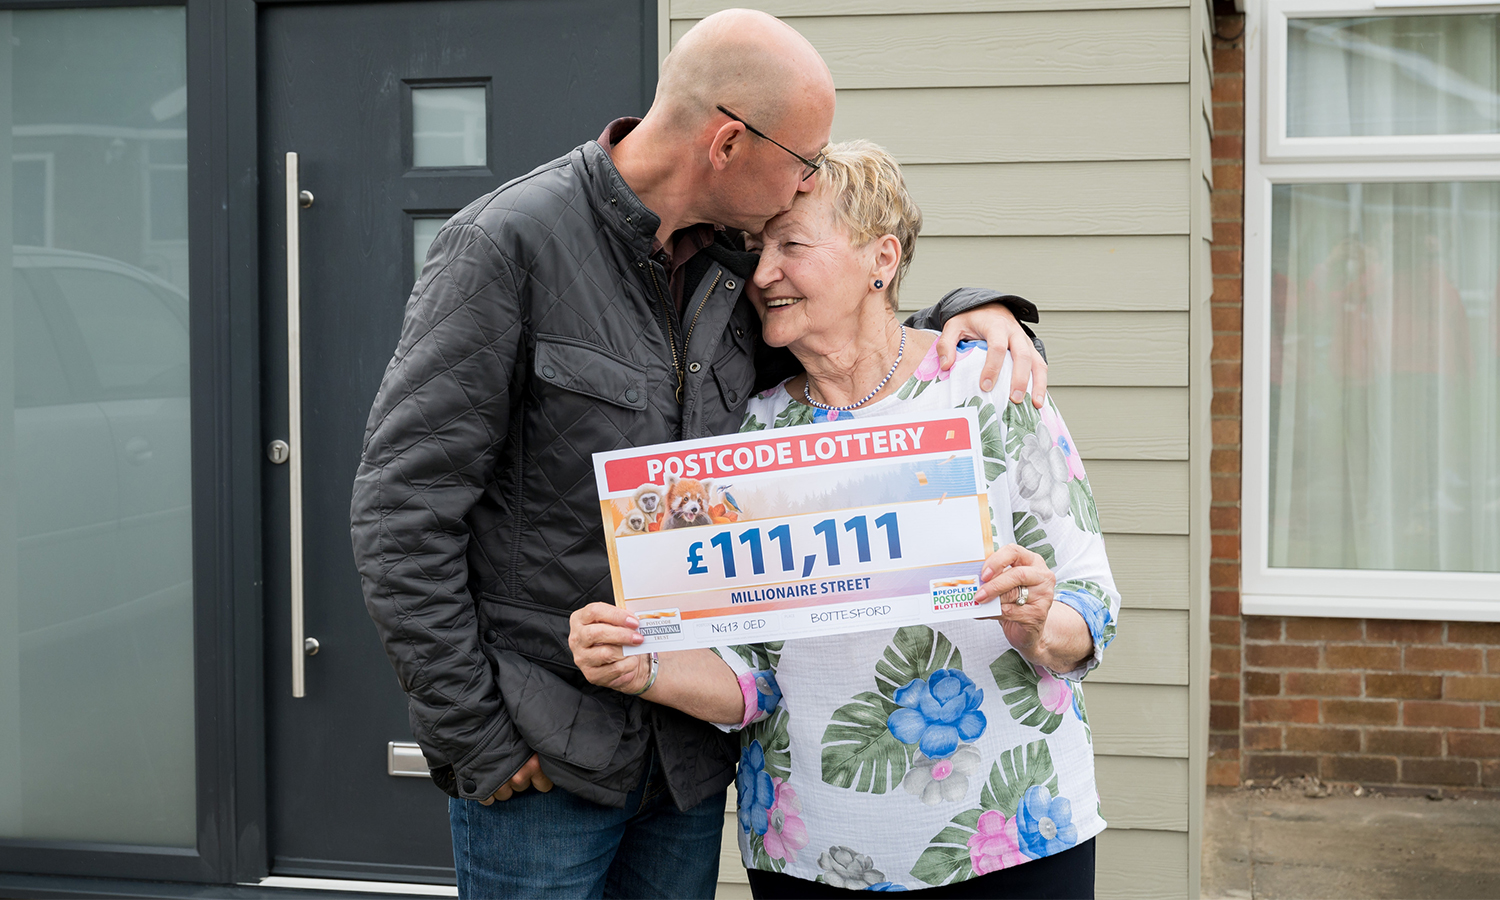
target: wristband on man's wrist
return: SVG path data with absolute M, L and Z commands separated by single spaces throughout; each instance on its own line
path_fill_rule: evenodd
M 659 669 L 659 654 L 654 651 L 650 653 L 650 669 L 648 679 L 646 683 L 639 691 L 631 692 L 633 696 L 639 696 L 651 689 L 657 677 Z

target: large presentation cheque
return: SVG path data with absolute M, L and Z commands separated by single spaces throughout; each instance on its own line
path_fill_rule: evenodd
M 646 641 L 626 654 L 777 640 L 996 614 L 999 608 L 975 603 L 979 570 L 994 544 L 974 410 L 961 409 L 942 414 L 839 421 L 594 454 L 616 603 L 636 614 Z

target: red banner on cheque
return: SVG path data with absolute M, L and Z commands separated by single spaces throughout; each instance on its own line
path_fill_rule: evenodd
M 922 421 L 914 425 L 891 425 L 832 431 L 824 435 L 801 433 L 792 438 L 773 430 L 718 439 L 715 446 L 705 448 L 670 445 L 639 454 L 608 459 L 603 465 L 606 492 L 632 490 L 645 483 L 663 484 L 667 475 L 683 478 L 700 478 L 775 472 L 827 465 L 969 451 L 971 447 L 967 418 L 956 417 Z

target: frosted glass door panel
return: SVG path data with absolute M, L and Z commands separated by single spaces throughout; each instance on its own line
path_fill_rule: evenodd
M 419 279 L 428 252 L 439 231 L 447 219 L 420 217 L 412 220 L 415 277 Z
M 0 837 L 192 847 L 196 830 L 188 304 L 185 17 L 183 8 L 134 7 L 0 12 L 0 85 L 13 119 L 0 124 L 10 150 L 11 228 L 0 258 L 0 392 L 0 636 L 0 777 Z
M 464 167 L 485 166 L 487 162 L 486 89 L 482 87 L 453 87 L 449 88 L 413 88 L 411 92 L 413 132 L 413 166 L 418 167 Z

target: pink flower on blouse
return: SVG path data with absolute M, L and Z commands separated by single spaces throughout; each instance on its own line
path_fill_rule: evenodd
M 1053 437 L 1055 445 L 1061 450 L 1066 461 L 1070 480 L 1082 480 L 1086 477 L 1081 458 L 1066 425 L 1049 402 L 1040 412 L 1041 419 Z
M 1039 699 L 1043 707 L 1054 713 L 1060 713 L 1069 707 L 1072 702 L 1072 687 L 1066 680 L 1055 677 L 1045 669 L 1040 669 L 1039 673 L 1038 689 Z
M 919 382 L 931 381 L 935 379 L 945 381 L 950 378 L 952 370 L 942 371 L 936 341 L 921 361 L 913 376 Z M 975 350 L 978 346 L 977 342 L 962 341 L 958 344 L 955 354 L 955 364 Z
M 972 867 L 976 875 L 982 875 L 1020 864 L 1028 860 L 1020 851 L 1016 822 L 1014 818 L 1007 819 L 1000 811 L 988 810 L 980 816 L 977 823 L 977 832 L 968 839 Z
M 752 722 L 766 717 L 759 708 L 758 698 L 758 687 L 756 683 L 756 677 L 757 673 L 752 671 L 739 675 L 737 680 L 741 689 L 745 704 L 744 716 L 740 727 L 744 727 Z
M 807 846 L 809 839 L 806 825 L 799 817 L 800 803 L 793 788 L 778 778 L 773 778 L 776 799 L 769 810 L 769 826 L 764 836 L 764 848 L 771 859 L 784 859 L 790 862 L 796 862 L 796 851 Z
M 935 378 L 946 380 L 949 376 L 949 372 L 943 372 L 940 367 L 940 362 L 935 343 L 920 362 L 913 376 L 920 382 L 931 381 Z

